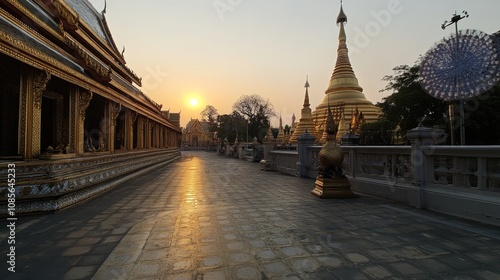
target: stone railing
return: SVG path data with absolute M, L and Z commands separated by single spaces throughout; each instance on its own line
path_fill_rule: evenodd
M 362 194 L 380 197 L 405 203 L 414 207 L 428 209 L 491 224 L 500 225 L 500 146 L 445 146 L 435 145 L 435 140 L 419 135 L 412 142 L 412 146 L 342 146 L 344 153 L 344 162 L 343 167 L 344 173 L 349 179 L 353 191 Z M 315 178 L 318 170 L 318 157 L 321 146 L 313 146 L 314 138 L 305 138 L 299 140 L 298 152 L 290 151 L 270 151 L 267 162 L 269 169 L 303 177 Z
M 272 169 L 283 173 L 295 176 L 299 175 L 298 174 L 298 167 L 297 169 L 298 156 L 297 151 L 274 150 L 269 152 L 269 158 L 271 163 Z

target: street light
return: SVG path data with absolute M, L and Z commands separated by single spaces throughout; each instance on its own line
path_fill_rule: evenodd
M 468 13 L 464 10 L 461 16 L 455 12 L 452 16 L 450 21 L 445 20 L 445 21 L 441 26 L 442 29 L 445 30 L 445 28 L 455 23 L 456 39 L 456 45 L 457 55 L 460 51 L 459 38 L 458 25 L 458 21 L 465 18 L 469 17 Z M 462 97 L 459 101 L 460 113 L 460 141 L 461 145 L 465 145 L 465 134 L 464 113 L 465 115 L 464 108 L 464 100 Z M 454 106 L 452 102 L 450 102 L 449 107 L 450 122 L 451 130 L 451 144 L 454 145 L 454 131 L 453 126 Z M 458 81 L 456 81 L 457 88 L 459 84 Z

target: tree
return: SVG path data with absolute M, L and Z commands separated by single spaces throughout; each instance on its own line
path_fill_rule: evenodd
M 389 145 L 393 144 L 392 141 L 392 133 L 393 125 L 387 120 L 381 120 L 371 123 L 365 123 L 361 125 L 360 132 L 359 145 Z
M 237 100 L 233 105 L 233 110 L 241 115 L 245 118 L 248 123 L 248 133 L 251 138 L 257 137 L 260 142 L 261 142 L 266 134 L 268 128 L 270 124 L 270 118 L 277 115 L 272 104 L 267 100 L 258 95 L 244 95 Z
M 234 110 L 233 113 L 229 114 L 219 115 L 217 118 L 217 122 L 218 124 L 216 130 L 219 138 L 224 140 L 227 136 L 228 142 L 234 142 L 238 134 L 238 141 L 246 140 L 246 121 L 244 117 Z
M 419 77 L 419 64 L 418 63 L 411 67 L 403 65 L 394 68 L 395 75 L 384 76 L 383 80 L 389 82 L 383 91 L 391 91 L 392 94 L 384 98 L 381 103 L 376 104 L 381 108 L 383 114 L 382 119 L 387 120 L 390 125 L 390 129 L 399 126 L 403 134 L 408 130 L 415 128 L 419 123 L 425 119 L 423 124 L 429 127 L 436 125 L 443 126 L 446 133 L 450 134 L 450 127 L 448 115 L 448 107 L 449 103 L 436 99 L 425 92 L 421 87 L 418 81 Z M 468 99 L 464 101 L 465 106 L 465 128 L 466 144 L 471 145 L 487 145 L 500 144 L 500 116 L 498 113 L 500 110 L 500 84 L 498 84 L 493 89 L 479 96 Z M 456 131 L 455 136 L 458 136 L 459 125 L 453 124 Z M 459 115 L 457 108 L 454 113 L 458 122 Z M 456 108 L 459 102 L 455 102 Z M 449 142 L 451 137 L 447 137 Z
M 207 105 L 203 111 L 199 114 L 202 116 L 202 119 L 207 121 L 209 125 L 209 131 L 215 131 L 217 128 L 217 119 L 218 115 L 219 115 L 217 110 L 214 106 L 210 105 Z
M 386 91 L 390 91 L 394 93 L 382 99 L 382 102 L 377 104 L 381 109 L 383 113 L 382 119 L 387 120 L 391 130 L 398 126 L 404 134 L 409 130 L 415 128 L 425 117 L 428 121 L 425 125 L 446 125 L 446 120 L 444 114 L 447 110 L 447 103 L 437 99 L 429 95 L 423 90 L 418 81 L 418 77 L 419 65 L 417 64 L 411 67 L 407 65 L 403 65 L 393 68 L 395 74 L 386 76 L 382 79 L 388 82 L 387 86 L 381 92 Z

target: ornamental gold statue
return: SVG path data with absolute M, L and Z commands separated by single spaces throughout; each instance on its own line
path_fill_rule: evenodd
M 341 147 L 336 142 L 336 136 L 338 129 L 329 106 L 328 107 L 328 115 L 325 127 L 325 133 L 327 136 L 327 141 L 319 152 L 319 161 L 320 165 L 318 169 L 317 179 L 315 183 L 315 187 L 310 193 L 322 198 L 337 198 L 358 197 L 350 189 L 350 184 L 346 176 L 343 174 L 342 167 L 344 159 L 344 155 Z

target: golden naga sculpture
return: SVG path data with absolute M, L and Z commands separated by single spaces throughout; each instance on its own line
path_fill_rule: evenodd
M 328 139 L 319 153 L 319 165 L 317 177 L 314 188 L 311 193 L 321 198 L 341 198 L 358 197 L 350 189 L 350 183 L 345 175 L 343 174 L 342 167 L 344 159 L 344 155 L 341 147 L 336 142 L 336 137 L 338 130 L 337 124 L 335 122 L 330 107 L 327 108 L 328 114 L 325 126 L 325 133 Z
M 335 122 L 330 108 L 328 108 L 328 114 L 327 121 L 325 129 L 325 133 L 327 136 L 327 140 L 325 144 L 319 153 L 319 159 L 320 165 L 318 171 L 318 177 L 325 178 L 334 178 L 343 176 L 341 168 L 344 160 L 344 155 L 341 147 L 336 142 L 336 137 L 338 130 L 337 126 Z

